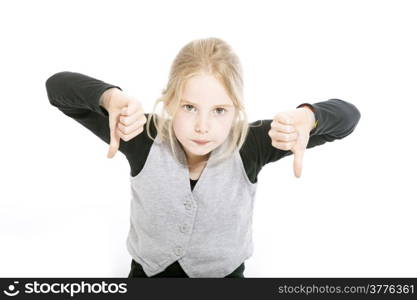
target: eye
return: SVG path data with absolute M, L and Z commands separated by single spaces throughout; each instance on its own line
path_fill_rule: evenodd
M 188 109 L 189 107 L 194 108 L 193 105 L 187 104 L 183 105 L 184 108 L 185 106 L 186 111 L 191 111 Z
M 226 113 L 226 109 L 222 108 L 216 108 L 216 110 L 218 113 L 218 114 L 222 115 L 220 114 L 225 114 Z

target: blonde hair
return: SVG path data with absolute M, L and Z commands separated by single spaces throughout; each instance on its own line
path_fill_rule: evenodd
M 146 126 L 147 133 L 150 138 L 155 141 L 150 132 L 150 122 L 153 120 L 157 133 L 162 141 L 168 141 L 172 152 L 179 162 L 180 160 L 174 144 L 178 142 L 173 130 L 173 119 L 180 105 L 181 98 L 186 81 L 190 78 L 202 73 L 206 73 L 213 76 L 218 79 L 223 86 L 234 105 L 236 113 L 233 122 L 228 138 L 229 144 L 225 147 L 225 151 L 212 159 L 218 162 L 228 157 L 243 146 L 248 132 L 249 126 L 243 102 L 243 73 L 239 59 L 228 44 L 221 39 L 213 37 L 194 40 L 184 46 L 179 52 L 175 58 L 171 66 L 168 82 L 165 89 L 163 89 L 161 97 L 156 100 L 153 109 L 153 114 L 150 114 Z M 161 101 L 163 104 L 163 109 L 160 115 L 155 114 L 155 109 Z

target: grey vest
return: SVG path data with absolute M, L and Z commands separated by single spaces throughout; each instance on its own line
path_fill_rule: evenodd
M 152 276 L 162 271 L 177 260 L 189 277 L 224 277 L 232 272 L 253 253 L 252 229 L 252 215 L 257 183 L 251 183 L 248 178 L 238 151 L 220 163 L 213 163 L 213 154 L 223 150 L 226 146 L 226 142 L 214 149 L 195 187 L 191 191 L 189 174 L 185 154 L 176 140 L 175 146 L 181 157 L 181 162 L 175 159 L 167 142 L 162 142 L 158 135 L 151 148 L 144 166 L 140 173 L 134 177 L 130 176 L 131 186 L 131 209 L 130 228 L 126 243 L 128 251 L 134 260 L 141 264 L 147 276 Z

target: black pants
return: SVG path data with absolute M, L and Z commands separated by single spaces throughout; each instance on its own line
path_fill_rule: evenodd
M 175 261 L 174 263 L 170 265 L 163 271 L 151 277 L 151 278 L 160 277 L 189 277 L 184 271 L 178 262 L 179 261 Z M 149 278 L 145 273 L 141 265 L 132 259 L 130 272 L 127 278 L 140 277 L 145 278 Z M 243 262 L 238 268 L 224 278 L 245 278 L 243 274 L 245 267 Z

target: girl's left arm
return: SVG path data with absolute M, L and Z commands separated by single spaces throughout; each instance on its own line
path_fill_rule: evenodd
M 337 139 L 342 139 L 352 133 L 360 120 L 361 114 L 357 107 L 346 101 L 338 99 L 332 99 L 312 104 L 308 103 L 300 104 L 297 108 L 304 106 L 308 106 L 313 110 L 316 122 L 316 126 L 310 131 L 310 136 L 307 148 L 311 148 L 323 144 L 327 142 L 331 142 Z
M 330 100 L 314 103 L 303 103 L 297 106 L 297 108 L 307 106 L 314 112 L 315 122 L 314 128 L 310 131 L 308 143 L 306 148 L 311 148 L 329 142 L 346 137 L 353 132 L 359 121 L 361 116 L 360 111 L 352 104 L 346 101 L 338 99 L 328 99 Z M 250 123 L 249 131 L 245 143 L 240 151 L 245 167 L 252 176 L 253 181 L 256 181 L 256 177 L 262 167 L 268 163 L 274 162 L 286 156 L 293 154 L 291 150 L 280 150 L 273 146 L 271 142 L 271 138 L 268 133 L 271 129 L 272 119 L 265 119 Z

